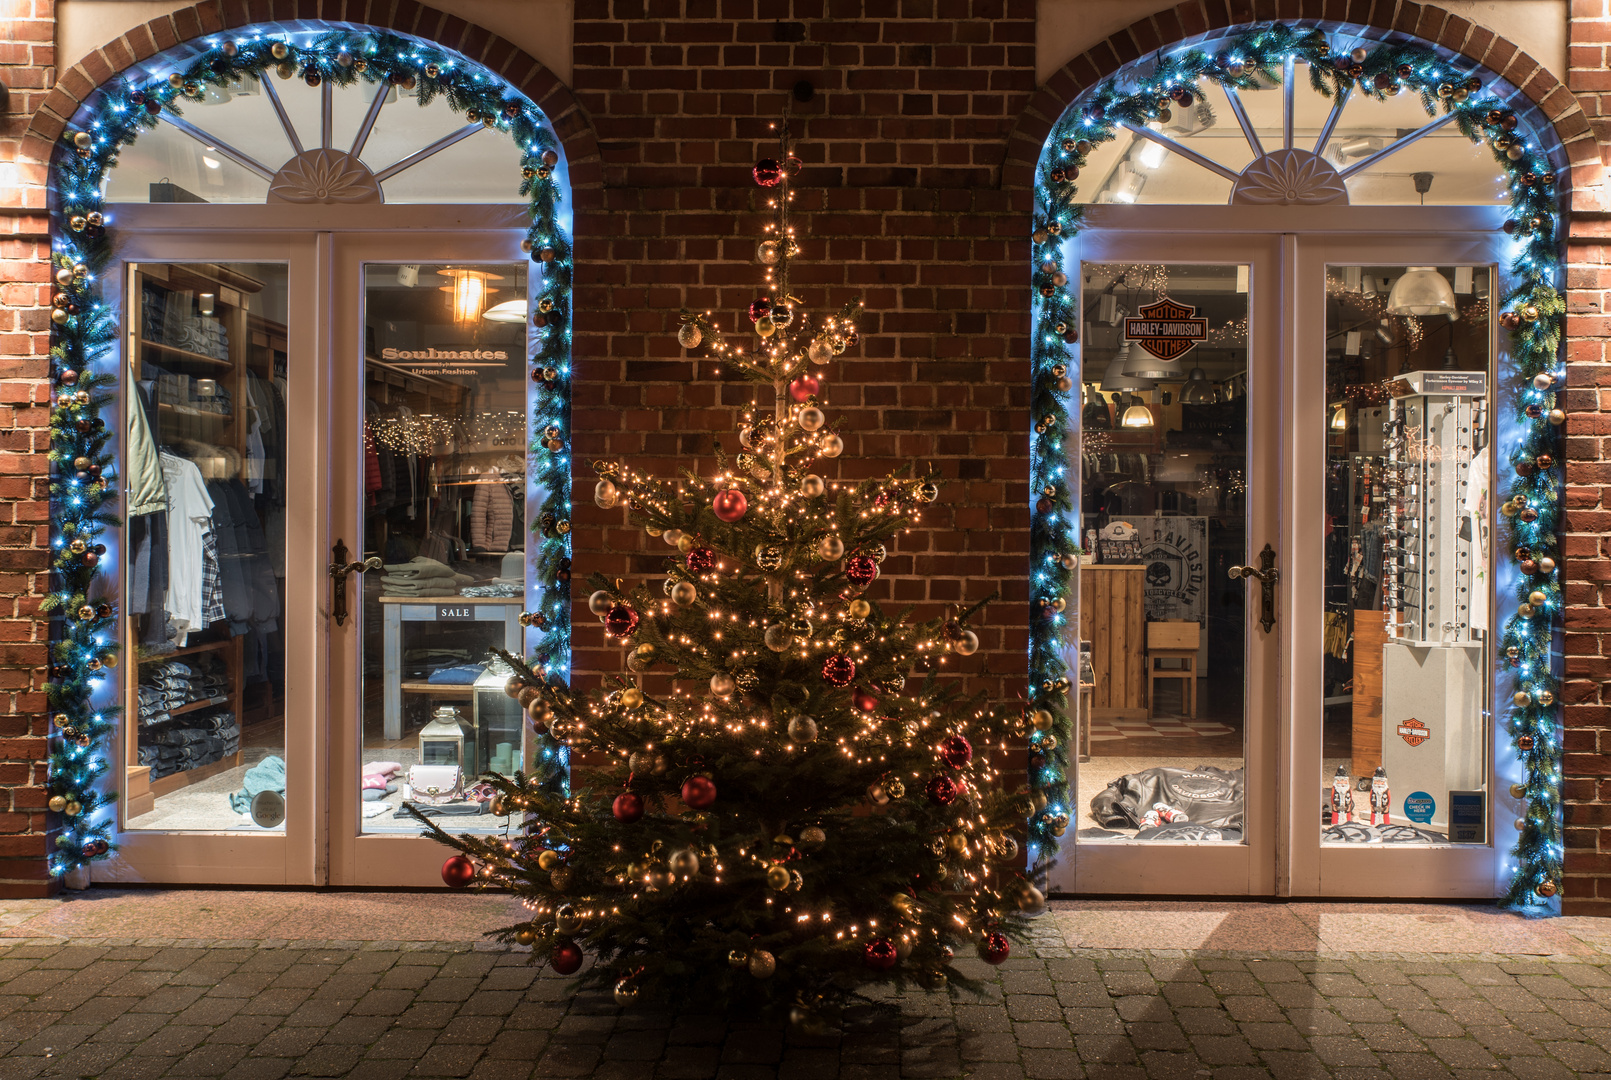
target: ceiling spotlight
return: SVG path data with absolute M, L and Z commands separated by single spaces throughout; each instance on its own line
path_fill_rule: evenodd
M 1390 291 L 1386 309 L 1390 314 L 1415 316 L 1450 315 L 1456 313 L 1456 303 L 1452 285 L 1435 267 L 1408 267 L 1406 273 L 1397 280 Z

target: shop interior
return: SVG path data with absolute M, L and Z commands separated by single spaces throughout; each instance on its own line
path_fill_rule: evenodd
M 407 803 L 456 832 L 502 829 L 509 819 L 491 815 L 492 788 L 476 781 L 484 772 L 511 774 L 525 764 L 531 744 L 520 708 L 502 691 L 510 671 L 489 651 L 496 647 L 521 655 L 527 525 L 526 330 L 529 314 L 526 263 L 489 265 L 369 264 L 365 270 L 365 483 L 361 558 L 379 558 L 383 566 L 362 576 L 363 717 L 360 789 L 363 832 L 416 833 L 419 824 L 403 807 Z
M 124 444 L 126 488 L 125 642 L 134 662 L 121 666 L 126 706 L 124 813 L 126 829 L 199 830 L 284 827 L 284 765 L 287 382 L 287 272 L 284 264 L 144 263 L 132 267 L 128 395 Z
M 1490 733 L 1488 698 L 1492 463 L 1489 407 L 1492 366 L 1492 270 L 1486 267 L 1332 266 L 1327 273 L 1327 342 L 1324 732 L 1321 842 L 1329 845 L 1486 843 Z
M 1239 266 L 1084 264 L 1080 639 L 1081 730 L 1074 805 L 1080 842 L 1241 842 L 1244 822 L 1244 657 L 1257 587 L 1229 577 L 1229 568 L 1252 561 L 1246 535 L 1247 275 Z M 1490 270 L 1466 267 L 1333 267 L 1328 270 L 1326 370 L 1325 683 L 1319 706 L 1324 730 L 1320 783 L 1323 843 L 1419 845 L 1484 841 L 1487 727 L 1488 375 L 1491 365 Z M 1129 318 L 1166 297 L 1204 321 L 1199 344 L 1174 361 L 1162 361 L 1125 336 Z
M 1243 839 L 1244 681 L 1247 586 L 1229 579 L 1228 568 L 1248 562 L 1246 519 L 1249 267 L 1236 265 L 1084 264 L 1082 268 L 1084 305 L 1081 506 L 1080 654 L 1081 730 L 1074 809 L 1080 842 L 1167 841 L 1237 843 Z M 1170 313 L 1204 321 L 1189 351 L 1165 360 L 1125 333 L 1166 297 L 1178 306 Z

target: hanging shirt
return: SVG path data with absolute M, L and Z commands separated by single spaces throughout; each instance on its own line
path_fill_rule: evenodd
M 205 628 L 207 601 L 205 576 L 207 537 L 211 530 L 212 503 L 199 469 L 194 463 L 163 452 L 161 463 L 167 495 L 169 578 L 165 609 L 177 634 L 176 644 L 184 646 L 188 632 Z
M 1473 455 L 1467 473 L 1467 485 L 1462 509 L 1469 529 L 1472 572 L 1472 582 L 1469 592 L 1469 625 L 1472 631 L 1486 631 L 1489 627 L 1489 483 L 1491 450 L 1485 449 Z

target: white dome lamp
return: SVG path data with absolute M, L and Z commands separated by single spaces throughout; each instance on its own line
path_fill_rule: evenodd
M 1389 294 L 1386 310 L 1392 315 L 1425 317 L 1439 315 L 1454 316 L 1456 312 L 1456 300 L 1452 284 L 1433 266 L 1411 266 L 1393 285 Z
M 1132 345 L 1127 340 L 1122 345 L 1115 357 L 1109 362 L 1100 384 L 1100 389 L 1104 391 L 1143 391 L 1153 389 L 1154 384 L 1152 380 L 1130 374 L 1126 369 L 1131 365 Z
M 1121 421 L 1121 426 L 1125 428 L 1150 428 L 1154 426 L 1154 419 L 1151 409 L 1137 397 L 1132 395 L 1130 399 L 1130 403 L 1124 412 Z

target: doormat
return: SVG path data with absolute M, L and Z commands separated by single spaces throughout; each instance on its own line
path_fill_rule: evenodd
M 1090 737 L 1093 742 L 1129 738 L 1210 738 L 1235 734 L 1235 729 L 1218 722 L 1184 717 L 1162 716 L 1151 718 L 1100 718 L 1092 720 Z

